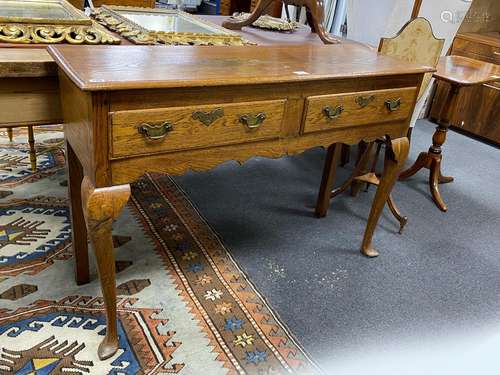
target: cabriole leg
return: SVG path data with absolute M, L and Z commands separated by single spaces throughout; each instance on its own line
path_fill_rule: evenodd
M 386 148 L 384 168 L 376 194 L 373 202 L 361 247 L 361 253 L 369 257 L 377 257 L 379 254 L 372 245 L 372 240 L 374 232 L 382 211 L 396 181 L 401 168 L 406 160 L 409 150 L 409 143 L 408 138 L 404 137 L 392 141 L 388 140 Z
M 118 341 L 116 307 L 116 293 L 115 266 L 113 250 L 112 229 L 113 220 L 118 217 L 129 198 L 130 194 L 130 185 L 123 185 L 101 188 L 95 188 L 88 178 L 84 177 L 81 188 L 83 211 L 87 227 L 94 250 L 99 277 L 106 310 L 107 325 L 106 334 L 98 349 L 98 355 L 101 360 L 106 359 L 114 355 L 118 348 Z

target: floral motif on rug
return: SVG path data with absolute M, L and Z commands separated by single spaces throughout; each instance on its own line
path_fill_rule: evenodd
M 56 146 L 50 147 L 41 146 L 37 148 L 37 170 L 34 174 L 31 168 L 29 154 L 29 146 L 26 144 L 0 144 L 0 182 L 3 187 L 13 187 L 25 182 L 32 182 L 53 174 L 58 171 L 64 168 L 65 157 L 61 148 Z
M 219 347 L 220 353 L 219 359 L 224 360 L 226 367 L 235 373 L 275 374 L 288 373 L 309 373 L 313 372 L 312 363 L 234 261 L 218 237 L 170 177 L 158 174 L 148 174 L 132 185 L 132 201 L 137 211 L 139 219 L 153 238 L 167 268 L 173 268 L 182 296 L 193 308 L 208 334 Z
M 102 361 L 97 358 L 97 348 L 105 333 L 104 307 L 97 281 L 80 288 L 74 284 L 71 268 L 71 234 L 67 197 L 38 197 L 36 184 L 26 183 L 45 178 L 63 167 L 63 153 L 54 149 L 52 162 L 40 166 L 44 171 L 30 172 L 28 163 L 22 169 L 2 170 L 8 177 L 3 177 L 0 187 L 8 186 L 18 198 L 10 199 L 7 195 L 0 198 L 0 374 L 92 374 L 101 375 L 186 373 L 191 374 L 309 374 L 317 372 L 314 365 L 235 262 L 218 237 L 170 177 L 163 175 L 146 175 L 132 186 L 132 196 L 125 214 L 117 221 L 127 229 L 120 233 L 120 225 L 116 226 L 114 239 L 117 256 L 117 275 L 119 350 L 112 358 Z M 58 187 L 65 176 L 61 173 L 43 181 L 46 191 L 51 191 L 50 186 Z M 13 144 L 5 149 L 4 155 L 14 155 L 28 146 Z

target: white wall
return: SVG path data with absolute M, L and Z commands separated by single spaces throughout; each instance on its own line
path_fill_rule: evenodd
M 413 6 L 414 0 L 348 0 L 347 9 L 348 31 L 347 38 L 370 44 L 377 47 L 381 37 L 390 37 L 395 35 L 399 30 L 410 18 Z M 431 22 L 435 35 L 439 38 L 446 38 L 446 43 L 443 51 L 443 55 L 448 50 L 459 27 L 465 15 L 471 4 L 469 0 L 424 0 L 419 15 L 426 18 Z
M 406 4 L 407 0 L 348 0 L 347 5 L 347 27 L 348 29 L 347 38 L 372 45 L 377 47 L 381 37 L 387 35 L 389 29 L 393 29 L 387 25 L 391 19 L 391 23 L 400 24 L 403 19 L 409 20 L 410 14 L 400 7 Z M 399 13 L 395 20 L 391 17 L 393 12 Z M 394 9 L 395 5 L 398 9 Z
M 348 29 L 347 38 L 372 45 L 377 48 L 381 37 L 393 37 L 411 17 L 414 0 L 347 0 L 347 17 Z M 442 53 L 444 56 L 452 44 L 455 35 L 471 4 L 469 0 L 424 0 L 419 15 L 428 19 L 432 25 L 435 36 L 446 40 Z M 423 109 L 431 87 L 429 86 L 426 92 L 418 102 L 411 123 L 413 127 Z

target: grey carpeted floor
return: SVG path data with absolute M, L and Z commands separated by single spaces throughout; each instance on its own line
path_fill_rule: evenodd
M 382 256 L 367 260 L 358 251 L 375 189 L 354 198 L 344 194 L 333 201 L 329 217 L 316 219 L 313 213 L 325 152 L 317 148 L 300 155 L 277 160 L 253 159 L 241 166 L 234 162 L 226 163 L 207 173 L 191 173 L 176 179 L 222 239 L 241 266 L 304 347 L 328 374 L 469 374 L 500 374 L 500 186 L 500 150 L 450 131 L 445 148 L 444 173 L 455 176 L 455 183 L 440 186 L 443 196 L 449 207 L 447 214 L 439 211 L 429 198 L 426 170 L 407 181 L 396 185 L 394 195 L 401 209 L 411 219 L 403 235 L 397 234 L 397 225 L 386 208 L 376 233 L 374 243 Z M 409 163 L 430 144 L 434 126 L 421 120 L 415 129 Z M 349 169 L 340 168 L 338 183 L 349 174 Z

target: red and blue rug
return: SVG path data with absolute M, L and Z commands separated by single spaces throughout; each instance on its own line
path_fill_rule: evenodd
M 114 357 L 104 361 L 97 359 L 97 346 L 106 331 L 103 304 L 94 267 L 90 284 L 79 287 L 74 282 L 69 213 L 65 182 L 63 150 L 53 145 L 61 134 L 53 131 L 44 131 L 37 134 L 39 160 L 37 173 L 31 172 L 28 152 L 23 133 L 17 133 L 14 143 L 9 143 L 6 137 L 0 137 L 0 372 L 4 374 L 207 374 L 308 374 L 316 372 L 316 368 L 235 262 L 218 237 L 170 177 L 163 175 L 145 175 L 132 186 L 132 197 L 123 215 L 114 224 L 114 238 L 116 254 L 120 348 Z

